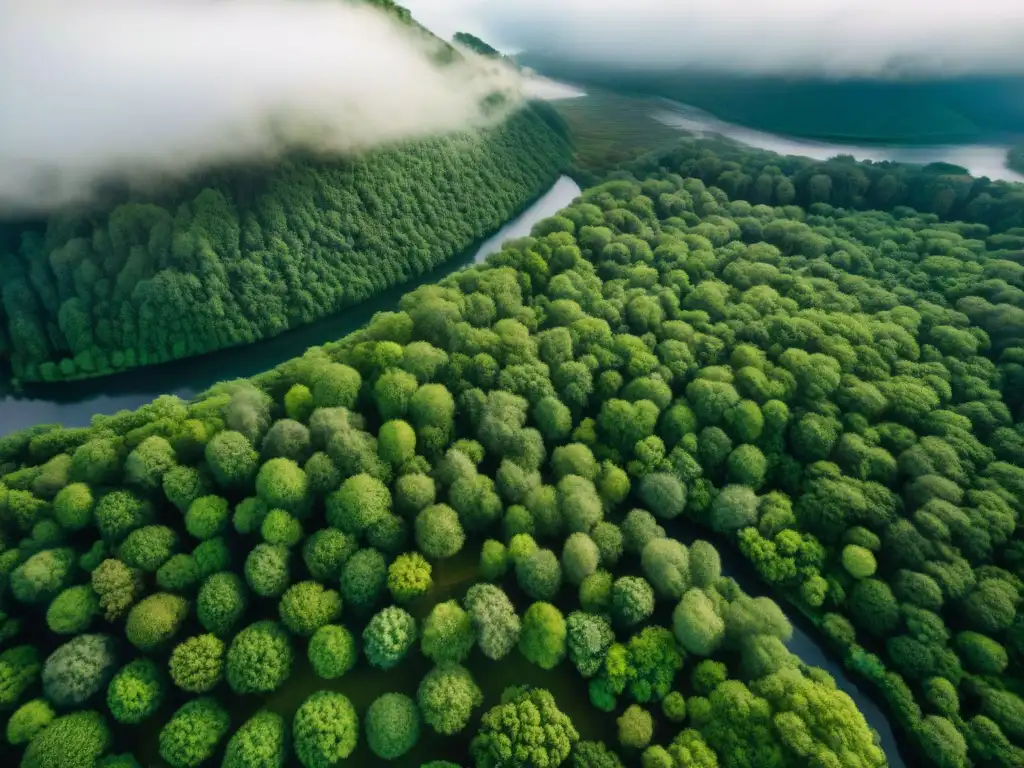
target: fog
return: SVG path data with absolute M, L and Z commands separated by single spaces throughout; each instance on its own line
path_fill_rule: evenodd
M 88 199 L 98 185 L 114 181 L 142 187 L 214 164 L 270 158 L 292 147 L 342 153 L 484 124 L 481 99 L 496 88 L 515 87 L 513 74 L 505 67 L 480 60 L 439 69 L 429 58 L 435 44 L 378 11 L 334 1 L 285 0 L 0 0 L 0 212 L 36 212 Z
M 866 77 L 901 75 L 932 76 L 1024 73 L 1024 11 L 1019 0 L 977 0 L 971 3 L 927 2 L 916 0 L 568 0 L 407 0 L 406 6 L 432 28 L 445 36 L 462 27 L 503 48 L 558 54 L 585 62 L 637 67 L 691 67 L 752 74 Z

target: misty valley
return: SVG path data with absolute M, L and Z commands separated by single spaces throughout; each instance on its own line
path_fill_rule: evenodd
M 233 4 L 61 0 L 0 10 L 0 73 L 35 57 L 52 65 L 0 80 L 0 157 L 6 172 L 0 183 L 0 755 L 23 768 L 331 768 L 385 765 L 419 768 L 1012 768 L 1024 766 L 1024 197 L 1024 74 L 996 61 L 1009 34 L 972 47 L 977 29 L 1015 28 L 999 8 L 951 11 L 913 35 L 878 34 L 873 55 L 891 45 L 898 74 L 864 58 L 859 22 L 827 46 L 787 21 L 798 4 L 761 4 L 765 32 L 785 27 L 786 50 L 768 44 L 741 67 L 736 38 L 717 38 L 716 10 L 633 1 L 634 28 L 617 0 L 487 4 L 472 0 L 241 0 Z M 964 31 L 938 71 L 920 47 L 954 22 Z M 871 3 L 879 20 L 895 25 L 902 0 Z M 659 13 L 688 51 L 657 32 Z M 830 76 L 790 71 L 793 58 Z

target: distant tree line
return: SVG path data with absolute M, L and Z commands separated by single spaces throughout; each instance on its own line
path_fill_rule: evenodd
M 95 376 L 253 342 L 337 312 L 440 265 L 498 228 L 546 187 L 569 160 L 569 143 L 548 106 L 531 105 L 482 135 L 453 135 L 340 161 L 289 159 L 270 171 L 252 170 L 214 176 L 206 187 L 174 200 L 125 202 L 102 215 L 56 214 L 41 229 L 25 229 L 16 251 L 0 258 L 0 358 L 9 359 L 17 380 L 50 381 Z
M 456 32 L 453 37 L 453 42 L 468 48 L 481 55 L 496 58 L 502 58 L 502 53 L 478 37 L 469 33 L 463 32 Z
M 1024 144 L 1012 148 L 1008 151 L 1007 158 L 1007 167 L 1020 173 L 1024 173 Z

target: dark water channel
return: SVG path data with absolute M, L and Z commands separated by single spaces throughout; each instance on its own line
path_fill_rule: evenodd
M 218 381 L 252 376 L 302 354 L 307 348 L 336 340 L 361 327 L 377 312 L 394 309 L 402 295 L 421 285 L 435 282 L 460 268 L 483 261 L 486 256 L 498 250 L 503 242 L 528 235 L 534 224 L 567 206 L 582 191 L 572 179 L 563 175 L 536 201 L 476 248 L 413 280 L 394 287 L 344 312 L 251 345 L 225 349 L 205 355 L 129 371 L 112 376 L 58 384 L 33 386 L 20 393 L 0 391 L 0 436 L 37 424 L 60 423 L 68 427 L 87 426 L 92 415 L 114 413 L 122 409 L 135 409 L 163 394 L 174 394 L 186 399 L 194 397 Z

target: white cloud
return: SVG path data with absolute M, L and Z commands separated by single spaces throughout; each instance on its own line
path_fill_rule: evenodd
M 426 18 L 427 13 L 447 30 L 462 26 L 500 40 L 503 44 L 528 50 L 556 52 L 578 60 L 624 66 L 699 67 L 722 71 L 839 76 L 879 76 L 895 72 L 924 74 L 1024 73 L 1024 7 L 1019 0 L 976 0 L 970 4 L 944 0 L 632 0 L 409 0 L 406 5 Z
M 270 157 L 293 146 L 333 152 L 356 151 L 387 143 L 481 124 L 480 99 L 496 87 L 511 85 L 508 70 L 477 64 L 440 69 L 429 61 L 430 43 L 379 12 L 336 1 L 285 0 L 0 0 L 0 210 L 42 209 L 87 198 L 97 182 L 116 180 L 138 184 L 187 173 L 214 163 Z

